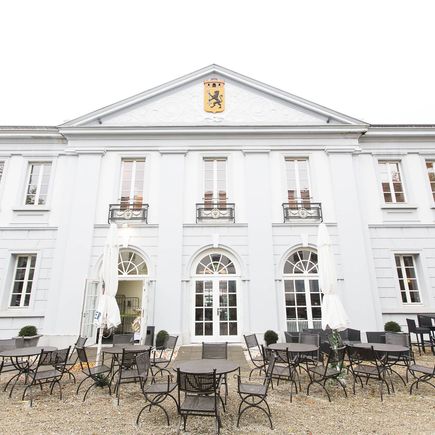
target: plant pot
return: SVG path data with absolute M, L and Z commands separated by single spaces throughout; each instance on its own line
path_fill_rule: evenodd
M 37 346 L 39 339 L 39 338 L 43 336 L 39 334 L 34 336 L 33 336 L 15 337 L 18 338 L 23 338 L 24 340 L 24 347 L 32 347 Z

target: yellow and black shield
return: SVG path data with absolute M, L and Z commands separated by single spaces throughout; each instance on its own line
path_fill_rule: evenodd
M 223 112 L 225 107 L 225 100 L 224 81 L 216 79 L 204 80 L 204 111 L 214 113 Z

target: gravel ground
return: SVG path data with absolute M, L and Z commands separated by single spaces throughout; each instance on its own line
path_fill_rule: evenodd
M 363 389 L 357 387 L 356 396 L 349 389 L 349 399 L 344 398 L 342 390 L 334 386 L 330 387 L 332 403 L 328 402 L 326 395 L 318 387 L 311 389 L 309 398 L 305 393 L 307 378 L 302 376 L 303 392 L 293 397 L 293 404 L 289 400 L 289 385 L 283 382 L 271 390 L 268 399 L 275 428 L 273 432 L 269 428 L 267 418 L 258 411 L 245 412 L 239 429 L 236 428 L 237 410 L 239 399 L 235 391 L 237 381 L 230 375 L 229 380 L 229 395 L 227 412 L 222 414 L 223 428 L 221 434 L 345 434 L 371 433 L 382 434 L 435 434 L 435 389 L 422 384 L 417 394 L 409 395 L 409 387 L 405 387 L 397 377 L 393 377 L 396 393 L 389 396 L 385 393 L 384 402 L 380 401 L 376 382 Z M 32 409 L 27 401 L 21 401 L 22 387 L 16 389 L 11 400 L 5 392 L 0 391 L 0 434 L 111 434 L 168 434 L 177 432 L 178 420 L 175 405 L 169 400 L 165 404 L 172 424 L 167 428 L 162 412 L 156 409 L 143 414 L 140 426 L 136 428 L 135 421 L 138 413 L 143 405 L 143 397 L 135 384 L 123 385 L 120 406 L 107 394 L 107 389 L 95 389 L 82 404 L 82 394 L 76 396 L 74 383 L 64 380 L 64 398 L 60 402 L 57 395 L 50 396 L 45 385 L 43 392 L 35 388 L 34 401 Z M 192 434 L 214 433 L 214 421 L 209 418 L 190 417 L 187 421 L 187 433 Z M 428 355 L 418 358 L 418 362 L 433 366 L 435 357 Z M 1 382 L 3 387 L 8 377 L 3 376 Z

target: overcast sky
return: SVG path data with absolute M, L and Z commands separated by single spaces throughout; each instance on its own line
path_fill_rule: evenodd
M 434 1 L 368 0 L 281 1 L 231 0 L 126 1 L 1 0 L 0 8 L 0 125 L 56 125 L 211 64 L 215 63 L 353 117 L 372 123 L 435 123 L 435 6 Z

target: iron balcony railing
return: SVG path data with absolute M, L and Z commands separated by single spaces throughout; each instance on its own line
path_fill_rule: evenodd
M 196 223 L 207 222 L 216 222 L 235 223 L 235 203 L 230 203 L 209 202 L 205 203 L 196 203 Z
M 109 209 L 108 222 L 134 222 L 147 223 L 148 216 L 148 212 L 149 204 L 120 204 L 110 204 Z
M 322 222 L 322 212 L 321 203 L 315 203 L 306 201 L 308 202 L 283 203 L 282 206 L 283 207 L 284 223 L 293 222 L 302 222 L 306 221 L 311 222 Z

